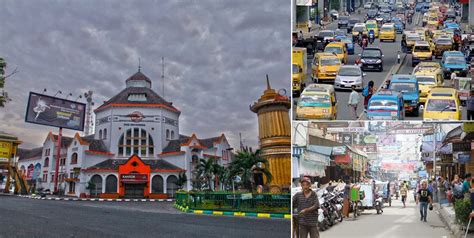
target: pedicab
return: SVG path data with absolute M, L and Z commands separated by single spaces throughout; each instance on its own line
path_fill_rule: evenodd
M 387 186 L 388 188 L 388 182 L 377 182 L 376 185 L 376 193 L 380 195 L 382 198 L 383 203 L 389 203 L 389 206 L 391 206 L 391 196 L 389 196 Z
M 361 199 L 364 199 L 365 195 L 360 189 L 361 189 L 361 185 L 360 184 L 356 184 L 351 186 L 350 195 L 350 206 L 349 212 L 353 212 L 354 214 L 354 218 L 357 218 L 355 217 L 360 216 L 363 211 L 363 207 L 362 204 Z
M 364 183 L 359 186 L 361 186 L 360 190 L 365 194 L 364 198 L 361 198 L 361 208 L 364 209 L 375 209 L 379 215 L 382 211 L 383 203 L 381 197 L 379 197 L 375 191 L 376 191 L 376 185 L 372 183 Z

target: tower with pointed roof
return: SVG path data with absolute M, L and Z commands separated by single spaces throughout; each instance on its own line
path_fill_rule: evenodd
M 259 142 L 263 157 L 267 159 L 269 163 L 269 169 L 273 177 L 270 186 L 270 190 L 275 193 L 289 189 L 291 178 L 291 132 L 289 110 L 291 107 L 291 103 L 288 97 L 283 95 L 278 94 L 275 90 L 271 88 L 269 80 L 267 75 L 267 88 L 259 99 L 250 108 L 252 112 L 257 113 L 258 117 L 259 133 Z

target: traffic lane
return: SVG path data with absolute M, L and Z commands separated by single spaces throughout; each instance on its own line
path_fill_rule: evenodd
M 0 215 L 3 219 L 0 231 L 0 236 L 13 237 L 136 237 L 148 237 L 153 234 L 159 237 L 269 237 L 289 237 L 291 226 L 289 220 L 277 219 L 265 219 L 234 217 L 215 216 L 184 214 L 172 214 L 151 209 L 147 212 L 112 208 L 106 205 L 102 207 L 85 206 L 82 202 L 65 202 L 42 200 L 36 200 L 7 196 L 1 196 L 0 201 Z M 123 207 L 129 206 L 133 203 L 123 202 Z
M 427 222 L 420 222 L 419 206 L 417 206 L 413 199 L 413 192 L 409 192 L 407 199 L 407 207 L 403 208 L 402 204 L 400 199 L 392 199 L 392 205 L 390 208 L 386 202 L 382 214 L 376 214 L 376 210 L 365 210 L 363 214 L 355 220 L 349 219 L 335 225 L 327 231 L 321 232 L 321 237 L 346 237 L 359 238 L 372 237 L 376 238 L 401 237 L 414 238 L 419 237 L 442 238 L 453 238 L 449 230 L 446 229 L 436 210 L 428 211 Z
M 414 67 L 411 66 L 412 58 L 411 54 L 408 54 L 404 64 L 403 65 L 399 72 L 399 74 L 412 74 L 413 72 Z M 415 120 L 423 120 L 423 110 L 421 106 L 420 108 L 420 113 L 418 117 L 411 117 L 411 116 L 408 118 Z M 467 110 L 465 107 L 461 107 L 461 111 L 462 115 L 461 119 L 463 120 L 467 120 Z M 448 78 L 446 79 L 444 79 L 444 86 L 451 86 L 452 81 Z M 433 58 L 433 61 L 437 62 L 441 62 L 441 59 L 437 59 Z

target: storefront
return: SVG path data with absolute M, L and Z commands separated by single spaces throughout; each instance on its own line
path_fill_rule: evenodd
M 325 178 L 326 176 L 326 167 L 330 165 L 330 158 L 332 151 L 332 147 L 312 145 L 308 145 L 304 152 L 301 156 L 299 163 L 299 174 L 308 176 L 315 177 L 318 182 L 323 184 L 328 182 L 329 179 Z

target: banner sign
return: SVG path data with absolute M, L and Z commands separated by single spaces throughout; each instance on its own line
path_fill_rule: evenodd
M 144 183 L 148 182 L 148 179 L 147 174 L 122 174 L 121 177 L 121 182 L 130 183 Z
M 312 6 L 313 4 L 313 0 L 296 0 L 296 6 Z
M 86 105 L 82 103 L 41 94 L 30 92 L 25 119 L 26 122 L 37 124 L 83 131 L 84 129 L 84 124 Z
M 365 127 L 330 127 L 328 128 L 327 129 L 327 133 L 337 133 L 341 132 L 352 133 L 362 133 L 366 131 Z
M 10 142 L 0 142 L 0 162 L 8 162 L 11 157 L 11 149 L 12 143 Z
M 343 133 L 341 134 L 340 134 L 342 139 L 342 143 L 345 144 L 351 145 L 352 143 L 352 134 L 348 133 Z
M 388 134 L 396 134 L 394 135 L 403 134 L 423 134 L 427 131 L 433 129 L 430 127 L 424 127 L 426 128 L 422 128 L 406 129 L 402 129 L 390 130 L 389 129 Z
M 384 170 L 390 170 L 405 171 L 410 172 L 408 171 L 413 171 L 415 166 L 414 165 L 413 163 L 390 163 L 382 162 L 381 167 Z
M 345 155 L 346 153 L 346 147 L 344 146 L 337 146 L 333 147 L 332 151 L 332 155 Z
M 35 169 L 33 165 L 31 163 L 30 167 L 29 165 L 27 169 L 26 178 L 27 180 L 31 180 L 33 176 L 34 170 Z
M 375 153 L 377 152 L 377 148 L 376 144 L 369 144 L 365 145 L 361 145 L 363 146 L 358 145 L 352 146 L 352 147 L 360 150 L 367 153 Z

